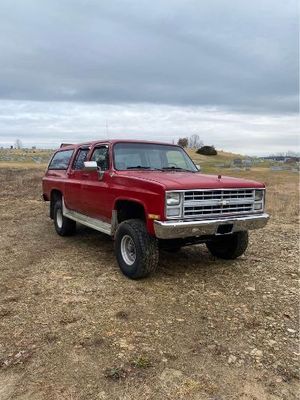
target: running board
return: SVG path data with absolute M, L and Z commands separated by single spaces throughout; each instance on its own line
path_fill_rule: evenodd
M 63 203 L 63 215 L 68 218 L 84 225 L 101 232 L 107 234 L 111 236 L 112 234 L 112 229 L 111 224 L 104 222 L 101 220 L 94 218 L 89 217 L 85 215 L 72 210 L 69 210 L 65 205 L 64 200 Z

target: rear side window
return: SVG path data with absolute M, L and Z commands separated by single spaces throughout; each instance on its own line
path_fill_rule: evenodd
M 49 168 L 47 169 L 54 170 L 65 170 L 67 169 L 71 158 L 73 153 L 73 150 L 66 150 L 64 151 L 60 151 L 55 154 L 52 159 L 49 165 Z

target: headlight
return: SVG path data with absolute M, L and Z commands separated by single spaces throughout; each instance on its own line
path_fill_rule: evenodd
M 255 190 L 255 201 L 261 201 L 263 198 L 263 190 Z
M 168 206 L 170 206 L 179 205 L 180 203 L 181 198 L 180 197 L 180 193 L 176 192 L 168 192 L 166 196 L 166 202 Z

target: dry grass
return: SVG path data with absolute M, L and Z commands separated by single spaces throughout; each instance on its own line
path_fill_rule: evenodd
M 7 400 L 134 400 L 138 399 L 197 400 L 227 399 L 234 400 L 292 400 L 297 398 L 299 390 L 298 377 L 298 266 L 299 258 L 297 242 L 298 228 L 296 221 L 298 214 L 298 175 L 287 172 L 272 172 L 266 169 L 247 171 L 234 171 L 233 175 L 265 181 L 268 188 L 267 207 L 272 216 L 270 223 L 263 230 L 251 233 L 251 243 L 245 255 L 234 262 L 213 259 L 203 245 L 187 248 L 176 254 L 161 252 L 159 271 L 149 279 L 134 282 L 121 275 L 115 261 L 112 241 L 104 235 L 81 227 L 75 237 L 63 238 L 57 236 L 48 217 L 48 207 L 40 200 L 42 169 L 9 169 L 1 167 L 0 175 L 0 400 Z
M 266 206 L 268 212 L 270 212 L 274 219 L 279 222 L 283 220 L 291 223 L 295 222 L 297 223 L 299 215 L 299 175 L 300 174 L 288 171 L 272 171 L 267 168 L 255 168 L 249 171 L 227 171 L 233 176 L 249 179 L 257 180 L 265 183 L 267 189 Z
M 46 163 L 36 164 L 32 162 L 13 162 L 15 161 L 10 162 L 6 162 L 0 161 L 0 168 L 14 170 L 30 170 L 34 169 L 41 170 L 45 171 L 47 167 L 48 164 Z

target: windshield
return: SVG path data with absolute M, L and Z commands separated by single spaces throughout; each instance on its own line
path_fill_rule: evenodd
M 161 171 L 179 170 L 193 172 L 197 172 L 197 168 L 189 157 L 181 148 L 176 146 L 147 143 L 117 143 L 114 147 L 114 165 L 117 170 L 139 169 L 140 170 L 163 170 Z

